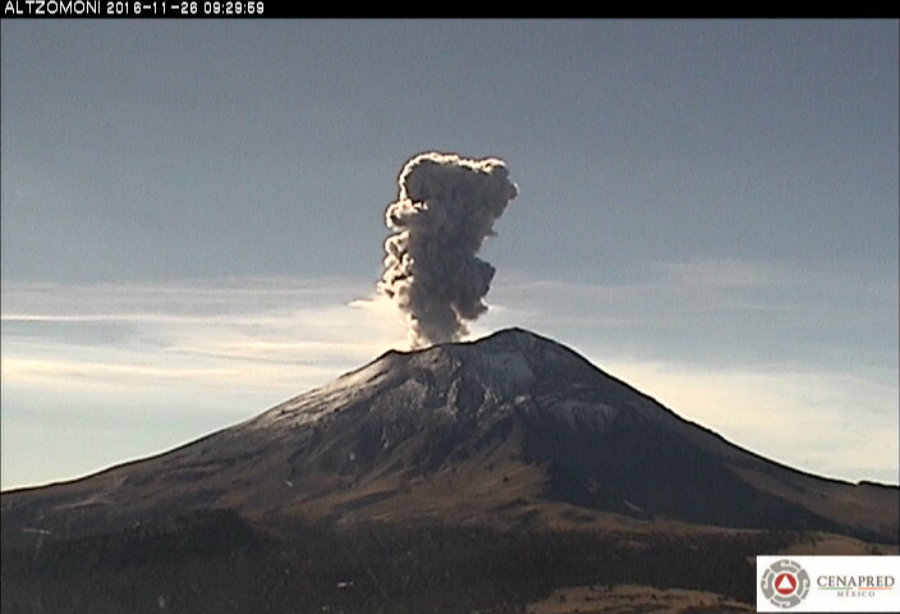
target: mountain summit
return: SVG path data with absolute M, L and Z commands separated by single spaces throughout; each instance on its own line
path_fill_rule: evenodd
M 556 342 L 515 327 L 472 342 L 443 344 L 412 352 L 389 351 L 366 366 L 279 405 L 250 420 L 161 455 L 114 468 L 73 482 L 3 494 L 3 538 L 19 542 L 21 526 L 72 534 L 94 534 L 204 509 L 232 509 L 250 518 L 291 517 L 348 524 L 373 521 L 400 523 L 429 521 L 514 526 L 555 526 L 576 521 L 586 526 L 611 514 L 640 521 L 667 520 L 735 528 L 826 531 L 886 542 L 897 538 L 898 489 L 863 483 L 855 485 L 806 474 L 757 456 L 686 420 Z

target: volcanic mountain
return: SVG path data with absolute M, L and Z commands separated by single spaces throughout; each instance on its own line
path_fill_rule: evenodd
M 76 481 L 2 493 L 2 534 L 4 553 L 33 548 L 38 535 L 51 543 L 93 543 L 113 534 L 125 539 L 140 528 L 161 527 L 154 535 L 173 534 L 172 518 L 198 518 L 211 511 L 230 514 L 227 534 L 265 535 L 265 540 L 290 540 L 299 526 L 339 531 L 374 526 L 409 532 L 438 527 L 486 531 L 485 535 L 613 534 L 659 533 L 665 527 L 703 527 L 707 533 L 840 535 L 872 543 L 897 544 L 899 488 L 870 483 L 852 484 L 803 473 L 744 450 L 707 429 L 687 421 L 560 344 L 521 329 L 508 329 L 474 342 L 443 344 L 412 352 L 389 351 L 366 366 L 279 405 L 254 418 L 158 456 L 122 465 Z M 389 599 L 383 580 L 374 594 Z M 590 582 L 592 577 L 579 572 L 577 578 Z M 364 576 L 374 583 L 371 566 Z

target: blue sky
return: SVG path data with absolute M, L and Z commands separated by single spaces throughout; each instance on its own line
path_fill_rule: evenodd
M 759 453 L 814 472 L 841 478 L 898 482 L 898 30 L 896 21 L 119 21 L 3 21 L 2 30 L 2 475 L 3 488 L 72 477 L 173 446 L 251 416 L 405 342 L 403 323 L 372 296 L 383 258 L 384 207 L 397 197 L 397 175 L 406 159 L 426 149 L 504 159 L 519 190 L 482 253 L 497 268 L 486 314 L 472 326 L 474 337 L 514 324 L 554 337 L 686 416 Z

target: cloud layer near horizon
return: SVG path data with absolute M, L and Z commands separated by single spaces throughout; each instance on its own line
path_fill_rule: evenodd
M 405 344 L 405 326 L 389 303 L 364 298 L 369 280 L 272 278 L 92 286 L 3 283 L 3 488 L 74 476 L 117 462 L 158 451 L 255 414 Z M 646 392 L 683 416 L 715 430 L 731 441 L 805 470 L 841 478 L 897 481 L 897 356 L 889 341 L 896 338 L 897 323 L 883 316 L 896 302 L 897 283 L 855 271 L 844 280 L 823 268 L 820 272 L 756 263 L 658 263 L 643 281 L 608 283 L 516 280 L 514 273 L 494 289 L 494 309 L 475 326 L 473 337 L 507 326 L 525 326 L 574 348 L 605 370 Z M 89 436 L 59 446 L 59 438 L 104 423 L 122 443 L 100 446 Z M 883 337 L 883 352 L 861 350 L 860 336 Z M 863 290 L 869 294 L 868 308 L 842 300 Z M 127 446 L 127 440 L 150 423 L 158 431 Z M 30 467 L 36 454 L 47 463 Z

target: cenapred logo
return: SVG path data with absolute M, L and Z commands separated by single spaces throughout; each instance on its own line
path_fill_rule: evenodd
M 900 593 L 897 580 L 900 576 L 900 555 L 808 555 L 774 556 L 758 555 L 757 560 L 757 612 L 764 612 L 867 612 L 900 612 Z
M 799 563 L 786 559 L 781 559 L 771 564 L 763 573 L 760 585 L 763 596 L 777 607 L 787 609 L 798 605 L 808 595 L 810 588 L 810 579 L 808 574 Z

